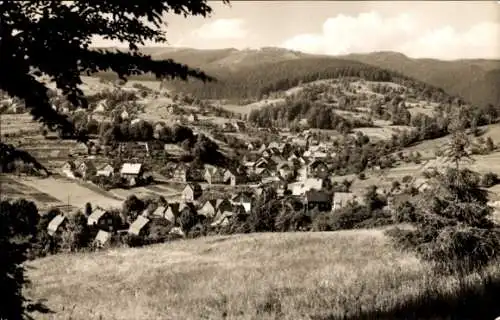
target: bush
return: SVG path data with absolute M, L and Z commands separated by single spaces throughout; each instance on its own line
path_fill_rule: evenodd
M 482 176 L 481 183 L 482 186 L 486 188 L 489 188 L 499 183 L 499 179 L 497 174 L 492 172 L 488 172 Z
M 416 222 L 416 211 L 415 207 L 412 203 L 408 201 L 405 201 L 401 203 L 395 208 L 393 210 L 392 218 L 395 223 L 412 223 Z
M 332 231 L 334 230 L 333 225 L 333 217 L 331 213 L 323 212 L 321 212 L 314 217 L 312 221 L 311 227 L 311 231 L 319 232 L 324 231 Z

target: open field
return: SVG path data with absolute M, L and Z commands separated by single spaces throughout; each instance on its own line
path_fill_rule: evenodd
M 61 206 L 65 204 L 58 199 L 40 190 L 23 184 L 19 182 L 19 178 L 15 176 L 8 176 L 3 173 L 0 177 L 0 197 L 3 201 L 3 199 L 12 199 L 12 200 L 24 198 L 26 200 L 35 202 L 41 213 L 47 210 L 52 207 L 57 207 Z
M 38 190 L 42 190 L 56 199 L 63 203 L 68 203 L 73 206 L 79 208 L 84 208 L 85 204 L 89 202 L 96 206 L 100 206 L 104 208 L 120 208 L 123 202 L 107 194 L 107 192 L 96 188 L 89 188 L 69 179 L 63 179 L 51 177 L 45 178 L 24 177 L 19 180 L 22 184 Z
M 129 189 L 116 188 L 109 190 L 110 193 L 125 200 L 128 196 L 135 195 L 139 197 L 162 196 L 168 199 L 166 200 L 179 198 L 182 190 L 178 188 L 176 188 L 162 184 L 158 184 L 156 185 L 152 185 L 141 187 L 137 187 Z
M 21 114 L 2 114 L 0 117 L 0 125 L 1 131 L 0 129 L 2 135 L 9 134 L 20 133 L 21 131 L 25 132 L 27 131 L 31 132 L 35 132 L 39 130 L 40 126 L 38 122 L 33 121 L 32 116 L 28 113 Z
M 345 319 L 368 319 L 423 318 L 446 319 L 452 316 L 470 319 L 493 319 L 500 310 L 492 295 L 500 293 L 498 282 L 484 287 L 484 292 L 472 291 L 459 302 L 458 297 L 461 284 L 456 278 L 435 275 L 428 266 L 410 254 L 395 251 L 380 230 L 360 230 L 325 233 L 282 233 L 255 234 L 226 237 L 220 236 L 181 241 L 135 249 L 118 249 L 91 254 L 58 255 L 30 262 L 28 276 L 32 282 L 26 293 L 29 297 L 46 299 L 46 305 L 55 313 L 48 315 L 37 315 L 37 319 L 149 319 L 333 319 L 341 317 Z M 461 285 L 472 287 L 471 283 L 481 284 L 481 277 L 475 273 Z M 500 271 L 498 265 L 488 270 L 498 280 Z
M 253 110 L 257 110 L 269 105 L 273 104 L 277 104 L 285 102 L 285 98 L 278 98 L 276 99 L 268 99 L 251 103 L 246 105 L 226 104 L 221 105 L 222 108 L 231 112 L 243 114 L 250 114 Z

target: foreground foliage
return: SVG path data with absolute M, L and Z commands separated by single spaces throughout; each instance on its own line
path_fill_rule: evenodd
M 487 190 L 481 188 L 481 176 L 475 172 L 460 166 L 464 159 L 472 161 L 467 151 L 468 139 L 458 128 L 446 149 L 447 158 L 455 164 L 455 168 L 449 168 L 444 172 L 433 172 L 429 175 L 431 179 L 431 187 L 421 195 L 415 206 L 409 205 L 404 208 L 400 207 L 399 222 L 409 222 L 415 226 L 416 230 L 395 230 L 391 231 L 399 244 L 406 248 L 415 249 L 420 256 L 435 263 L 439 271 L 467 274 L 472 271 L 481 269 L 493 260 L 499 258 L 500 238 L 500 226 L 496 225 L 490 217 L 494 209 L 488 206 L 488 195 Z
M 4 1 L 0 2 L 0 25 L 2 44 L 0 59 L 0 89 L 6 91 L 10 96 L 24 99 L 26 106 L 31 112 L 34 118 L 41 121 L 51 127 L 57 127 L 66 132 L 72 132 L 73 128 L 67 119 L 52 108 L 48 95 L 48 88 L 36 76 L 46 76 L 56 82 L 57 86 L 72 104 L 79 107 L 87 107 L 87 101 L 78 85 L 82 84 L 80 74 L 109 70 L 117 74 L 122 80 L 133 74 L 152 73 L 158 78 L 178 78 L 184 80 L 191 77 L 205 81 L 213 79 L 202 72 L 177 63 L 171 60 L 153 61 L 150 57 L 139 52 L 138 47 L 148 41 L 155 43 L 166 43 L 165 32 L 162 27 L 165 14 L 170 13 L 187 16 L 207 16 L 212 10 L 204 0 L 194 1 L 158 1 L 154 3 L 129 4 L 106 1 L 100 5 L 86 1 L 42 1 L 30 2 Z M 89 47 L 94 36 L 99 36 L 109 40 L 116 40 L 128 44 L 131 52 L 117 52 L 109 50 L 94 50 Z

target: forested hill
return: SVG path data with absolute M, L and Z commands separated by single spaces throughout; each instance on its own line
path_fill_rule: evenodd
M 428 90 L 430 96 L 435 92 L 443 92 L 443 91 L 395 72 L 382 69 L 355 61 L 331 58 L 304 58 L 271 63 L 265 63 L 254 66 L 243 67 L 235 71 L 227 70 L 210 70 L 212 74 L 216 76 L 219 81 L 206 84 L 196 81 L 183 82 L 179 81 L 171 81 L 166 84 L 177 90 L 190 93 L 200 98 L 211 99 L 261 99 L 274 92 L 287 90 L 300 84 L 318 80 L 345 77 L 358 77 L 370 81 L 393 82 L 408 85 L 411 81 L 411 86 L 417 87 L 422 91 Z
M 218 78 L 220 83 L 205 85 L 198 83 L 181 84 L 177 82 L 170 83 L 173 88 L 191 92 L 206 98 L 259 98 L 269 92 L 269 88 L 277 87 L 285 89 L 290 85 L 300 81 L 305 82 L 312 78 L 336 76 L 339 72 L 331 70 L 342 68 L 366 68 L 366 70 L 373 70 L 380 68 L 392 71 L 442 89 L 451 95 L 460 96 L 465 100 L 477 105 L 491 104 L 500 106 L 500 60 L 466 60 L 446 61 L 431 59 L 413 59 L 396 52 L 381 52 L 333 57 L 313 55 L 277 48 L 264 48 L 257 50 L 218 49 L 214 50 L 203 50 L 187 48 L 161 48 L 150 47 L 142 49 L 144 53 L 149 54 L 155 59 L 171 59 L 201 69 Z M 110 74 L 102 73 L 98 76 L 113 78 Z M 151 80 L 153 76 L 144 76 L 139 78 Z M 293 77 L 288 81 L 289 76 Z
M 500 105 L 500 60 L 493 60 L 475 59 L 446 61 L 434 59 L 416 59 L 410 58 L 402 54 L 394 52 L 375 52 L 366 54 L 352 54 L 341 57 L 349 60 L 353 60 L 386 69 L 402 73 L 405 75 L 441 88 L 451 94 L 460 96 L 466 100 L 478 105 L 483 105 L 487 104 Z
M 426 94 L 430 97 L 434 95 L 443 95 L 443 90 L 425 83 L 417 81 L 396 72 L 383 69 L 356 61 L 326 57 L 304 57 L 306 58 L 293 59 L 276 62 L 261 63 L 256 65 L 249 65 L 235 69 L 222 68 L 211 65 L 204 68 L 204 71 L 217 78 L 217 82 L 204 83 L 193 79 L 187 82 L 176 80 L 164 83 L 169 88 L 178 91 L 192 94 L 201 99 L 255 100 L 265 98 L 271 93 L 287 90 L 301 84 L 318 80 L 345 77 L 357 77 L 371 81 L 392 82 L 411 86 Z M 101 77 L 112 78 L 113 74 L 100 74 Z M 143 75 L 142 79 L 149 78 Z

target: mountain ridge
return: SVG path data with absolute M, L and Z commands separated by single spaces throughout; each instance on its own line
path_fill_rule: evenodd
M 399 52 L 391 51 L 380 51 L 368 53 L 356 53 L 335 56 L 311 54 L 275 47 L 267 47 L 256 49 L 237 49 L 233 48 L 215 49 L 205 49 L 161 47 L 142 47 L 141 52 L 150 55 L 154 59 L 170 59 L 213 74 L 237 73 L 243 69 L 246 73 L 253 68 L 257 69 L 266 64 L 315 58 L 338 60 L 339 59 L 358 62 L 383 69 L 396 72 L 419 81 L 441 88 L 450 94 L 460 96 L 465 100 L 477 105 L 500 104 L 500 59 L 474 59 L 442 60 L 430 58 L 411 58 Z M 99 49 L 121 50 L 116 48 L 101 48 Z M 289 68 L 295 68 L 291 62 Z

